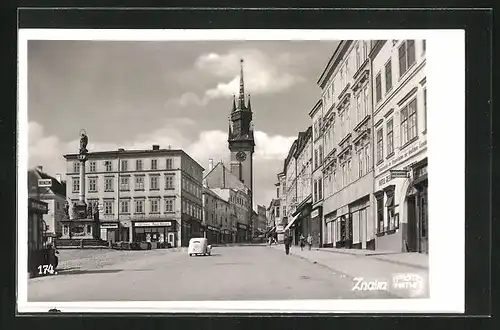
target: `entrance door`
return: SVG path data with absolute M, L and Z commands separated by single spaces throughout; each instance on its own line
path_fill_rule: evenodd
M 168 243 L 169 243 L 171 247 L 175 247 L 175 242 L 174 237 L 175 239 L 174 233 L 168 233 Z
M 406 247 L 408 252 L 413 252 L 417 251 L 418 239 L 417 240 L 418 232 L 418 227 L 416 210 L 415 206 L 416 200 L 415 196 L 407 196 L 407 224 L 406 243 Z
M 107 229 L 105 228 L 101 228 L 100 231 L 100 236 L 101 240 L 107 241 Z
M 423 189 L 419 191 L 419 208 L 418 212 L 419 216 L 419 252 L 424 253 L 428 253 L 428 204 L 427 191 L 427 187 L 423 187 Z

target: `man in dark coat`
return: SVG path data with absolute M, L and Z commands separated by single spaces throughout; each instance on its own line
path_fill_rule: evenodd
M 285 235 L 284 241 L 285 249 L 285 253 L 288 255 L 290 251 L 291 240 L 291 236 L 287 235 L 286 237 Z

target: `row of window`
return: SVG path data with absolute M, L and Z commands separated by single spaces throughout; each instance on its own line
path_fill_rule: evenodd
M 369 143 L 356 152 L 354 159 L 349 159 L 342 164 L 339 169 L 335 170 L 332 168 L 328 169 L 325 173 L 323 181 L 318 180 L 317 197 L 319 199 L 314 198 L 315 201 L 328 197 L 347 186 L 353 181 L 358 179 L 370 172 L 371 168 L 370 158 L 371 152 Z M 322 187 L 321 182 L 324 186 L 324 194 L 322 194 Z M 355 161 L 354 166 L 357 167 L 353 169 L 353 161 Z
M 149 190 L 160 190 L 160 180 L 161 176 L 159 175 L 149 175 Z M 122 176 L 119 180 L 119 187 L 120 191 L 129 191 L 131 188 L 131 177 Z M 134 183 L 134 190 L 141 191 L 145 190 L 145 176 L 135 176 Z M 115 188 L 114 182 L 115 178 L 113 177 L 104 177 L 104 192 L 113 192 Z M 164 187 L 166 189 L 175 189 L 175 174 L 168 174 L 164 176 L 165 180 Z M 98 192 L 98 177 L 89 177 L 88 180 L 88 192 Z M 80 188 L 80 178 L 74 177 L 72 180 L 72 192 L 75 193 L 79 192 Z
M 416 138 L 418 134 L 417 129 L 417 121 L 418 117 L 417 104 L 417 97 L 415 97 L 402 108 L 400 112 L 400 129 L 399 146 L 402 147 Z M 389 118 L 385 124 L 386 146 L 386 157 L 390 157 L 394 152 L 395 141 L 394 136 L 394 118 Z M 384 127 L 382 126 L 377 130 L 376 137 L 376 147 L 377 145 L 376 154 L 377 164 L 382 163 L 384 158 Z M 424 129 L 426 129 L 427 121 L 427 96 L 426 89 L 423 90 L 424 118 Z
M 146 214 L 146 205 L 149 204 L 148 214 L 159 214 L 161 209 L 161 204 L 163 203 L 163 207 L 164 213 L 168 213 L 175 212 L 175 198 L 167 198 L 163 199 L 159 198 L 151 198 L 147 204 L 145 199 L 128 200 L 120 200 L 119 204 L 120 206 L 120 214 Z M 115 215 L 114 206 L 115 204 L 113 200 L 103 200 L 103 211 L 104 215 Z
M 358 41 L 355 47 L 355 55 L 354 62 L 355 66 L 353 72 L 351 72 L 351 68 L 349 65 L 350 54 L 348 54 L 344 62 L 341 64 L 339 74 L 338 73 L 339 81 L 339 85 L 336 89 L 340 92 L 344 89 L 348 82 L 351 73 L 354 74 L 368 58 L 369 51 L 370 47 L 369 41 Z M 326 107 L 330 107 L 330 104 L 333 103 L 333 98 L 335 97 L 336 83 L 336 76 L 332 81 L 329 86 L 326 87 L 323 96 L 323 105 Z
M 126 172 L 124 171 L 129 171 L 133 170 L 129 166 L 129 160 L 120 160 L 120 170 Z M 105 172 L 113 172 L 113 162 L 110 160 L 104 160 L 103 163 Z M 140 159 L 135 161 L 135 171 L 141 171 L 145 170 L 144 165 L 144 161 Z M 149 170 L 158 170 L 159 168 L 158 163 L 158 159 L 150 159 L 150 165 Z M 97 172 L 97 161 L 89 161 L 89 173 Z M 173 158 L 166 158 L 165 169 L 169 170 L 173 169 Z M 73 164 L 73 172 L 79 172 L 80 166 L 80 162 L 76 160 Z
M 182 188 L 183 190 L 188 192 L 194 196 L 198 198 L 201 198 L 202 192 L 202 187 L 194 183 L 190 180 L 184 177 L 182 180 Z
M 399 74 L 399 80 L 416 62 L 416 57 L 415 40 L 404 40 L 398 48 Z M 393 86 L 393 76 L 392 59 L 389 59 L 384 66 L 384 74 L 383 74 L 385 82 L 385 94 L 387 94 L 392 90 Z M 382 100 L 383 96 L 382 72 L 377 72 L 375 79 L 375 103 L 378 104 Z M 425 53 L 425 43 L 425 39 L 422 42 L 422 48 Z
M 202 207 L 188 200 L 183 200 L 182 205 L 182 212 L 191 216 L 198 219 L 201 219 L 202 215 Z

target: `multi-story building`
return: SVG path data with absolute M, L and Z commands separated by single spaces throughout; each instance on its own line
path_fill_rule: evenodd
M 219 244 L 223 242 L 227 243 L 231 242 L 232 218 L 231 206 L 228 201 L 210 189 L 203 187 L 203 223 L 205 230 L 205 236 L 208 240 L 210 244 Z
M 425 50 L 425 40 L 389 40 L 377 42 L 371 54 L 373 75 L 373 83 L 374 126 L 373 144 L 375 148 L 374 193 L 376 201 L 376 248 L 382 250 L 428 252 L 427 143 L 427 99 L 425 65 L 426 61 Z
M 333 145 L 329 145 L 327 153 L 328 159 L 323 165 L 325 194 L 323 204 L 323 209 L 326 233 L 325 238 L 327 246 L 362 248 L 374 249 L 373 202 L 373 185 L 371 129 L 372 125 L 371 80 L 371 70 L 369 56 L 372 45 L 372 41 L 360 41 L 343 40 L 339 44 L 318 81 L 323 97 L 323 108 L 328 119 L 324 125 L 325 130 L 333 130 Z M 325 143 L 331 140 L 327 137 Z
M 296 139 L 292 144 L 290 148 L 287 156 L 284 162 L 284 195 L 285 201 L 284 205 L 286 214 L 286 225 L 283 231 L 286 235 L 286 230 L 290 229 L 295 219 L 292 214 L 294 214 L 298 204 L 297 199 L 297 187 L 296 164 L 296 160 L 295 155 L 297 148 L 298 142 Z
M 249 213 L 251 215 L 252 210 L 250 204 L 250 197 L 247 191 L 231 188 L 212 188 L 211 190 L 229 203 L 230 207 L 231 220 L 227 219 L 230 221 L 232 238 L 231 242 L 235 242 L 237 243 L 249 241 L 251 237 L 250 227 L 247 222 L 252 220 L 250 216 L 249 220 Z
M 86 168 L 86 196 L 88 204 L 99 203 L 100 238 L 108 241 L 167 242 L 173 246 L 187 246 L 190 238 L 201 235 L 202 207 L 202 178 L 203 168 L 183 150 L 163 149 L 154 144 L 151 150 L 128 150 L 106 151 L 89 153 Z M 77 154 L 68 154 L 64 156 L 67 162 L 67 195 L 72 203 L 77 201 L 80 186 L 79 169 L 80 163 L 77 158 Z
M 323 137 L 324 135 L 326 121 L 323 112 L 323 100 L 326 96 L 324 95 L 323 98 L 318 101 L 309 113 L 312 120 L 312 146 L 313 150 L 312 173 L 312 185 L 313 189 L 312 198 L 311 227 L 313 242 L 313 246 L 321 246 L 323 242 L 322 236 L 324 231 L 323 224 L 323 200 L 324 196 L 323 171 L 323 163 L 325 155 L 325 142 Z M 330 89 L 323 94 L 330 94 Z
M 291 155 L 294 161 L 289 163 L 294 163 L 296 168 L 287 167 L 286 175 L 288 180 L 290 174 L 291 185 L 291 189 L 295 189 L 295 203 L 291 205 L 288 212 L 292 219 L 288 221 L 285 231 L 291 228 L 294 239 L 294 244 L 297 244 L 300 235 L 306 236 L 311 233 L 311 218 L 312 192 L 311 186 L 312 182 L 312 128 L 311 126 L 304 132 L 300 132 L 290 151 L 294 150 Z M 289 190 L 290 196 L 294 193 Z
M 252 211 L 251 198 L 251 193 L 248 187 L 225 166 L 223 162 L 219 162 L 217 165 L 213 166 L 213 161 L 209 160 L 211 169 L 204 177 L 204 181 L 207 187 L 215 192 L 220 196 L 228 200 L 233 207 L 235 214 L 233 225 L 236 232 L 235 237 L 236 242 L 241 242 L 249 240 L 251 237 Z
M 47 213 L 43 215 L 43 239 L 44 243 L 52 243 L 54 239 L 62 235 L 62 226 L 61 222 L 65 217 L 65 211 L 64 207 L 66 198 L 66 182 L 61 180 L 61 175 L 57 174 L 55 178 L 44 172 L 42 166 L 38 166 L 37 168 L 28 171 L 28 190 L 29 198 L 45 202 L 48 208 Z
M 277 237 L 278 242 L 282 242 L 284 238 L 284 229 L 287 224 L 287 212 L 286 203 L 287 199 L 286 178 L 285 172 L 282 172 L 277 175 L 278 182 L 275 185 L 277 190 L 277 194 L 278 204 L 275 208 L 275 222 Z
M 264 206 L 258 205 L 257 208 L 257 213 L 258 217 L 257 218 L 257 222 L 255 226 L 255 231 L 262 233 L 266 230 L 268 220 L 266 212 L 266 207 Z

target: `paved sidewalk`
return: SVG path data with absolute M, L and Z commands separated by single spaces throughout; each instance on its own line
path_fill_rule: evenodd
M 290 251 L 291 256 L 302 258 L 331 270 L 333 274 L 340 274 L 353 280 L 353 287 L 359 279 L 369 282 L 379 282 L 383 281 L 393 284 L 393 276 L 399 274 L 414 274 L 423 278 L 425 291 L 419 292 L 399 289 L 389 285 L 386 290 L 395 296 L 403 298 L 418 297 L 428 297 L 428 268 L 422 257 L 411 254 L 384 254 L 372 253 L 362 250 L 350 251 L 346 251 L 342 249 L 313 249 L 309 251 L 306 247 L 303 251 L 299 247 L 293 246 Z M 280 244 L 271 246 L 284 252 L 284 245 Z

